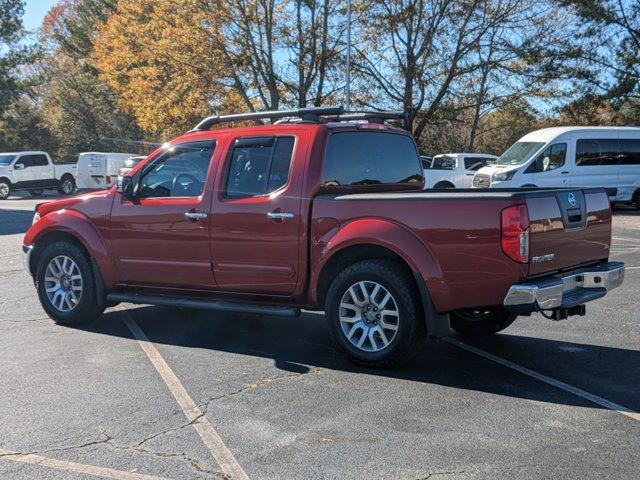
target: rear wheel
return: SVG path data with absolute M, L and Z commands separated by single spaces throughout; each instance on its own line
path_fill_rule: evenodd
M 326 310 L 326 317 L 332 337 L 349 357 L 357 363 L 370 367 L 389 368 L 407 361 L 419 350 L 419 346 L 425 335 L 425 325 L 413 280 L 403 269 L 393 262 L 385 260 L 365 260 L 349 266 L 337 275 L 327 293 Z
M 103 310 L 98 307 L 97 302 L 95 284 L 92 269 L 86 254 L 79 246 L 69 241 L 61 240 L 48 245 L 40 255 L 36 271 L 36 286 L 41 304 L 49 317 L 59 324 L 68 325 L 78 325 L 91 322 L 100 316 Z
M 31 196 L 40 196 L 43 194 L 43 190 L 41 189 L 37 189 L 33 190 L 30 190 L 28 191 Z
M 640 190 L 637 190 L 634 195 L 633 198 L 633 202 L 636 207 L 640 208 Z
M 473 337 L 491 335 L 503 330 L 512 324 L 518 316 L 509 312 L 502 307 L 494 307 L 492 308 L 458 310 L 450 314 L 451 326 L 455 331 L 462 335 Z
M 454 187 L 456 186 L 449 182 L 439 182 L 433 187 L 436 189 L 451 189 L 456 188 Z
M 70 195 L 74 193 L 76 186 L 75 181 L 72 176 L 66 175 L 61 179 L 60 184 L 58 189 L 59 193 L 66 195 Z
M 3 179 L 4 180 L 0 180 L 0 200 L 4 200 L 8 198 L 10 196 L 11 192 L 11 185 L 8 181 Z

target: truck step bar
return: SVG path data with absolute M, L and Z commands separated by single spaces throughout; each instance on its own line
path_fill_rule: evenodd
M 293 307 L 249 304 L 235 302 L 193 299 L 162 296 L 143 295 L 127 293 L 109 293 L 107 296 L 107 302 L 123 302 L 137 304 L 143 304 L 167 306 L 229 312 L 279 316 L 284 317 L 298 317 L 301 309 Z

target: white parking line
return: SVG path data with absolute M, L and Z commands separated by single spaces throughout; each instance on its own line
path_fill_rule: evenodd
M 136 322 L 130 318 L 126 318 L 125 323 L 173 395 L 189 422 L 193 422 L 194 428 L 211 453 L 223 472 L 230 478 L 234 480 L 249 480 L 247 475 L 198 406 L 190 397 L 178 378 Z M 119 309 L 120 312 L 127 314 L 124 310 Z
M 66 471 L 74 472 L 83 475 L 88 475 L 111 479 L 124 480 L 168 480 L 164 477 L 144 474 L 133 472 L 122 471 L 109 468 L 95 466 L 68 461 L 49 458 L 34 454 L 23 454 L 3 449 L 0 449 L 0 459 L 4 459 L 12 461 L 25 463 Z
M 598 396 L 585 391 L 522 366 L 508 360 L 485 351 L 469 345 L 453 338 L 445 338 L 443 340 L 455 346 L 463 349 L 492 361 L 523 374 L 585 399 L 589 401 L 626 416 L 636 421 L 640 421 L 640 414 L 625 407 Z

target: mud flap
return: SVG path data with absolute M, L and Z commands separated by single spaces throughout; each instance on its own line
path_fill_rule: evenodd
M 450 318 L 449 314 L 441 314 L 436 311 L 427 288 L 425 281 L 419 273 L 414 272 L 414 277 L 419 290 L 424 312 L 428 338 L 431 339 L 437 339 L 449 336 L 452 332 L 450 324 Z

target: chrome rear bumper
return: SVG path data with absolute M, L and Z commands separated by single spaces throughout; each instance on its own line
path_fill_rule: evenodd
M 551 310 L 561 308 L 571 308 L 602 297 L 609 291 L 621 285 L 623 281 L 625 267 L 623 262 L 603 262 L 599 264 L 539 279 L 526 283 L 513 285 L 509 290 L 504 301 L 505 308 L 515 313 L 529 313 L 534 311 Z

